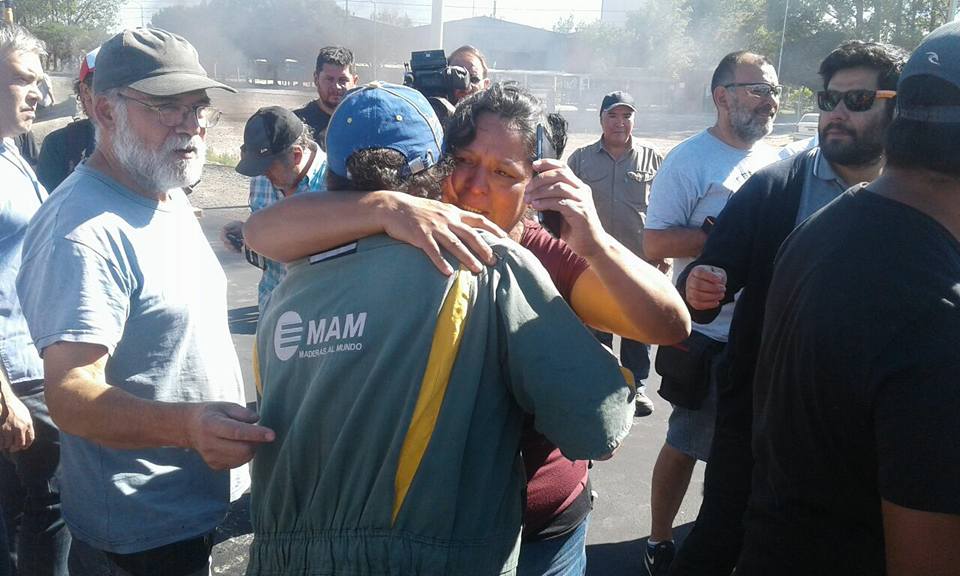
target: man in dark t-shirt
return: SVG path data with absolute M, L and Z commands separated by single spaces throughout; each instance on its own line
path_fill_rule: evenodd
M 321 49 L 317 57 L 314 77 L 318 98 L 293 111 L 303 122 L 311 128 L 316 141 L 325 151 L 325 134 L 331 115 L 346 93 L 357 85 L 359 78 L 356 73 L 353 54 L 348 48 L 335 46 L 329 46 Z
M 887 169 L 870 187 L 854 187 L 799 228 L 782 246 L 770 287 L 759 360 L 754 383 L 754 484 L 746 519 L 746 537 L 737 568 L 737 576 L 809 574 L 956 574 L 960 561 L 960 339 L 960 170 L 956 160 L 960 151 L 960 22 L 943 26 L 925 39 L 904 69 L 898 87 L 898 114 L 886 136 Z

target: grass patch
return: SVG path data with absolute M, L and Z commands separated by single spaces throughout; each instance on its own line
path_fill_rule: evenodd
M 206 155 L 206 162 L 209 164 L 214 164 L 231 167 L 236 167 L 239 161 L 239 156 L 235 154 L 227 152 L 222 152 L 212 148 L 208 148 Z

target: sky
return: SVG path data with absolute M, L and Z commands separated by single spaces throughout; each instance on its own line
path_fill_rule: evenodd
M 444 21 L 480 16 L 495 16 L 502 19 L 547 29 L 551 29 L 556 22 L 571 15 L 579 22 L 588 22 L 599 19 L 602 0 L 444 0 Z M 428 24 L 431 17 L 431 0 L 336 0 L 342 6 L 348 6 L 349 11 L 358 16 L 369 16 L 375 9 L 406 13 L 415 24 Z M 197 4 L 199 0 L 128 0 L 121 10 L 121 23 L 124 28 L 139 26 L 142 18 L 147 24 L 153 12 L 165 6 Z

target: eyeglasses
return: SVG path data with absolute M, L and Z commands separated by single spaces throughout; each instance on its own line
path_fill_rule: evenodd
M 833 90 L 818 91 L 817 95 L 817 101 L 819 109 L 826 112 L 833 111 L 842 100 L 847 110 L 851 112 L 860 112 L 868 110 L 872 107 L 876 99 L 891 99 L 896 97 L 896 91 L 890 90 L 874 90 L 859 89 L 842 92 Z
M 211 128 L 216 126 L 222 114 L 220 110 L 209 105 L 203 104 L 192 106 L 173 104 L 154 105 L 129 96 L 122 93 L 117 94 L 123 98 L 137 103 L 156 112 L 159 123 L 167 127 L 178 127 L 186 120 L 188 114 L 192 112 L 200 128 Z
M 770 96 L 774 98 L 779 98 L 783 90 L 783 85 L 775 85 L 767 83 L 729 83 L 722 86 L 725 88 L 738 87 L 742 87 L 751 95 L 762 98 L 765 97 Z

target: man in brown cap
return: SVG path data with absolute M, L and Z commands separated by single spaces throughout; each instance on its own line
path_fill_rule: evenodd
M 27 231 L 18 283 L 28 327 L 44 361 L 47 400 L 52 416 L 62 430 L 62 497 L 64 517 L 74 537 L 70 572 L 87 575 L 95 570 L 82 561 L 99 557 L 110 565 L 110 574 L 141 576 L 208 574 L 213 531 L 226 513 L 231 497 L 238 497 L 249 483 L 244 466 L 259 443 L 272 441 L 274 432 L 256 425 L 257 415 L 245 408 L 240 371 L 226 319 L 226 279 L 181 189 L 199 180 L 204 162 L 206 130 L 216 125 L 221 113 L 210 105 L 207 88 L 231 89 L 207 77 L 194 48 L 184 39 L 161 29 L 126 30 L 107 41 L 98 53 L 93 112 L 97 141 L 96 151 L 37 213 Z

